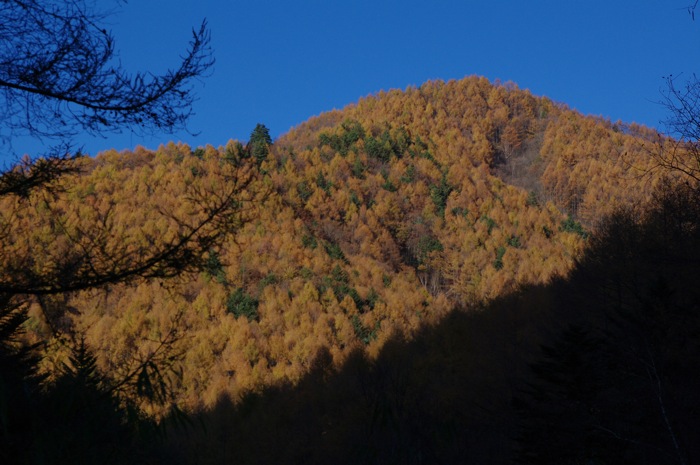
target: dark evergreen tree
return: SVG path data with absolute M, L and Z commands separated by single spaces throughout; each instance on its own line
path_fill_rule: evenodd
M 592 237 L 593 243 L 574 274 L 565 294 L 560 297 L 558 305 L 586 319 L 590 330 L 566 329 L 551 346 L 544 347 L 541 360 L 533 366 L 534 380 L 517 402 L 520 413 L 519 460 L 524 463 L 608 463 L 683 464 L 696 463 L 700 456 L 697 438 L 700 434 L 700 378 L 696 374 L 697 362 L 700 358 L 700 294 L 697 289 L 698 265 L 700 261 L 700 210 L 697 191 L 686 184 L 663 187 L 657 194 L 651 209 L 647 211 L 621 211 L 609 218 Z
M 259 166 L 266 158 L 267 158 L 272 141 L 269 130 L 265 125 L 258 123 L 252 132 L 247 146 L 247 150 L 250 156 L 254 158 Z
M 37 365 L 40 359 L 33 353 L 36 348 L 22 344 L 21 337 L 23 324 L 27 318 L 25 309 L 13 303 L 5 296 L 0 296 L 0 463 L 18 463 L 17 458 L 29 451 L 34 424 L 34 406 L 40 395 L 40 383 L 42 379 L 38 374 Z
M 532 366 L 534 378 L 528 387 L 515 402 L 521 421 L 518 439 L 518 462 L 528 464 L 563 464 L 610 463 L 611 459 L 620 460 L 618 445 L 607 433 L 616 414 L 611 409 L 613 401 L 610 396 L 607 360 L 601 350 L 601 342 L 581 327 L 571 326 L 563 331 L 557 340 L 550 346 L 543 346 L 541 360 Z

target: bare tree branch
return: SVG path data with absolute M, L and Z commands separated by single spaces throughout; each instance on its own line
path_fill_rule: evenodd
M 41 201 L 42 209 L 50 211 L 47 221 L 54 226 L 57 235 L 65 237 L 71 245 L 69 252 L 63 253 L 59 261 L 48 267 L 35 268 L 32 257 L 4 263 L 0 273 L 0 294 L 50 295 L 67 293 L 119 283 L 127 283 L 145 279 L 174 277 L 183 273 L 199 271 L 203 268 L 206 254 L 226 236 L 234 232 L 248 219 L 253 202 L 260 200 L 242 192 L 256 178 L 252 160 L 248 166 L 222 166 L 223 173 L 217 173 L 226 189 L 220 192 L 211 189 L 193 188 L 190 198 L 186 200 L 198 214 L 188 218 L 161 211 L 161 215 L 170 219 L 177 225 L 177 232 L 172 239 L 153 238 L 146 243 L 137 246 L 128 238 L 138 233 L 138 225 L 134 225 L 134 232 L 128 237 L 123 237 L 117 232 L 109 217 L 111 210 L 107 210 L 97 221 L 92 221 L 84 227 L 74 226 L 74 232 L 69 231 L 61 212 L 52 210 L 51 203 Z M 4 250 L 0 246 L 0 258 Z M 23 233 L 19 229 L 14 235 Z
M 0 3 L 0 104 L 3 110 L 1 124 L 13 134 L 37 136 L 65 140 L 84 130 L 95 135 L 127 129 L 148 133 L 181 130 L 190 116 L 195 98 L 192 86 L 193 80 L 206 74 L 214 63 L 211 53 L 209 32 L 205 20 L 197 30 L 193 30 L 190 45 L 178 67 L 158 76 L 147 73 L 128 74 L 116 61 L 112 34 L 99 25 L 108 14 L 93 10 L 84 0 L 67 1 L 8 0 Z

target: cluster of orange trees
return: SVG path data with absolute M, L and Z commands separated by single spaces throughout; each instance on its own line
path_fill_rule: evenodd
M 317 116 L 273 142 L 259 138 L 253 151 L 232 140 L 226 147 L 193 148 L 173 142 L 154 151 L 138 148 L 131 152 L 106 151 L 93 159 L 81 159 L 81 173 L 64 177 L 50 198 L 2 199 L 2 225 L 12 225 L 11 244 L 4 245 L 3 260 L 32 256 L 31 263 L 2 263 L 5 269 L 31 268 L 38 275 L 49 275 L 55 259 L 91 251 L 97 265 L 118 271 L 121 265 L 110 261 L 113 256 L 137 257 L 179 238 L 233 182 L 241 182 L 238 214 L 206 226 L 229 230 L 224 240 L 207 246 L 203 271 L 175 278 L 133 282 L 36 299 L 27 324 L 30 338 L 50 341 L 42 363 L 48 373 L 66 357 L 65 339 L 80 333 L 103 371 L 126 374 L 149 356 L 168 364 L 167 380 L 177 403 L 188 408 L 213 405 L 224 392 L 234 396 L 282 381 L 295 382 L 308 372 L 318 352 L 325 347 L 337 365 L 358 347 L 373 355 L 394 335 L 410 335 L 423 325 L 436 323 L 457 305 L 471 308 L 527 284 L 545 283 L 570 270 L 600 218 L 622 203 L 642 203 L 658 181 L 648 155 L 660 136 L 645 128 L 591 118 L 512 86 L 474 77 L 457 81 L 429 82 L 418 88 L 378 93 L 344 109 Z M 33 208 L 19 207 L 12 202 L 31 202 Z

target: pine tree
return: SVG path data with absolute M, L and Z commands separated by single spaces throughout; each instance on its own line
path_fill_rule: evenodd
M 258 123 L 252 132 L 247 147 L 248 154 L 253 157 L 259 166 L 266 159 L 269 153 L 269 149 L 272 144 L 272 140 L 268 129 L 265 125 Z

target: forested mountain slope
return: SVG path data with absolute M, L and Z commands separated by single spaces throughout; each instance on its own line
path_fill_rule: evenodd
M 247 179 L 239 196 L 243 214 L 216 226 L 229 229 L 228 239 L 208 250 L 206 272 L 163 281 L 138 282 L 37 300 L 28 325 L 32 340 L 49 339 L 43 364 L 48 371 L 66 357 L 65 339 L 81 333 L 104 372 L 128 373 L 134 363 L 154 355 L 172 370 L 167 379 L 175 401 L 186 408 L 213 405 L 223 392 L 234 396 L 282 381 L 297 382 L 308 370 L 319 351 L 326 348 L 333 363 L 340 364 L 356 348 L 375 356 L 391 336 L 410 335 L 423 326 L 437 323 L 456 305 L 470 310 L 521 286 L 547 283 L 555 277 L 566 275 L 586 246 L 586 238 L 601 218 L 619 205 L 644 202 L 658 181 L 651 156 L 659 136 L 647 128 L 590 118 L 509 84 L 492 84 L 482 78 L 473 77 L 458 81 L 427 83 L 418 88 L 376 94 L 347 107 L 312 118 L 271 144 L 258 140 L 246 147 L 232 140 L 226 147 L 192 148 L 171 143 L 153 151 L 139 148 L 129 153 L 106 152 L 85 161 L 81 174 L 66 178 L 52 201 L 42 198 L 2 200 L 3 225 L 14 228 L 12 250 L 36 249 L 32 264 L 9 263 L 13 257 L 32 254 L 3 254 L 4 268 L 50 269 L 52 256 L 69 254 L 88 246 L 90 225 L 101 224 L 99 243 L 106 249 L 119 246 L 134 253 L 180 234 L 183 219 L 200 216 L 192 201 L 223 191 L 232 170 Z M 39 308 L 47 314 L 62 307 L 71 310 L 48 323 Z M 34 209 L 16 208 L 13 202 L 29 202 Z
M 697 438 L 700 433 L 700 382 L 695 369 L 700 358 L 700 294 L 696 285 L 700 246 L 700 206 L 696 189 L 681 185 L 657 190 L 650 206 L 621 209 L 602 223 L 569 276 L 492 299 L 481 311 L 458 307 L 437 324 L 424 326 L 409 338 L 393 336 L 373 358 L 358 348 L 339 367 L 325 350 L 319 353 L 308 374 L 296 383 L 283 383 L 237 398 L 222 398 L 214 408 L 201 411 L 198 417 L 209 429 L 195 429 L 168 440 L 164 452 L 173 463 L 244 463 L 367 464 L 400 463 L 415 464 L 460 463 L 498 464 L 627 463 L 661 464 L 696 463 L 700 455 Z

